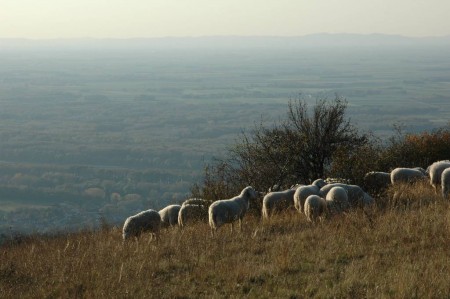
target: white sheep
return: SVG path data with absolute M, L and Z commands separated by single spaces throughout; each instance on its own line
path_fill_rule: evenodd
M 317 180 L 313 181 L 314 182 L 310 184 L 313 186 L 317 186 L 320 189 L 326 185 L 328 184 L 325 180 L 321 179 L 315 179 Z
M 289 209 L 290 207 L 294 207 L 294 194 L 297 188 L 297 185 L 292 188 L 282 191 L 274 192 L 270 192 L 264 196 L 263 200 L 262 213 L 264 219 L 268 219 L 273 213 Z
M 379 194 L 385 191 L 391 184 L 391 180 L 390 173 L 386 172 L 375 171 L 371 171 L 371 172 L 366 173 L 364 177 L 364 187 L 367 191 L 372 193 L 373 194 Z
M 447 199 L 450 193 L 450 168 L 446 168 L 442 173 L 441 177 L 441 181 L 442 193 L 444 199 Z
M 274 184 L 273 186 L 269 187 L 268 192 L 274 192 L 279 191 L 281 190 L 281 186 L 278 184 Z
M 390 176 L 392 185 L 397 185 L 401 183 L 413 183 L 426 178 L 426 171 L 421 168 L 394 168 L 396 169 L 392 170 Z
M 304 204 L 308 196 L 313 195 L 319 195 L 320 189 L 317 184 L 313 185 L 301 186 L 297 188 L 294 194 L 294 207 L 301 213 L 305 212 L 304 211 Z
M 149 209 L 141 212 L 135 215 L 129 217 L 125 220 L 123 228 L 123 241 L 127 240 L 132 237 L 139 237 L 141 233 L 146 232 L 150 232 L 153 240 L 153 235 L 159 240 L 159 235 L 161 224 L 161 218 L 159 213 L 153 209 Z
M 359 207 L 363 207 L 374 202 L 373 198 L 368 195 L 362 188 L 357 185 L 351 185 L 340 183 L 332 183 L 334 184 L 329 184 L 320 189 L 320 196 L 325 198 L 330 190 L 334 187 L 340 187 L 344 188 L 347 192 L 348 198 L 349 203 L 352 208 Z
M 363 203 L 363 207 L 369 206 L 373 206 L 371 205 L 375 204 L 375 199 L 368 194 L 369 193 L 364 192 Z
M 198 198 L 192 198 L 185 200 L 182 204 L 182 205 L 186 205 L 190 204 L 195 205 L 206 205 L 206 206 L 210 203 L 207 200 Z
M 336 187 L 331 188 L 329 192 L 327 194 L 325 200 L 326 198 L 327 207 L 330 214 L 340 214 L 340 213 L 348 211 L 350 208 L 350 204 L 348 200 L 348 196 L 347 191 L 345 188 L 338 186 L 334 186 Z
M 329 177 L 327 178 L 326 178 L 324 182 L 328 184 L 339 183 L 348 184 L 352 181 L 350 179 L 335 177 Z
M 182 205 L 178 205 L 174 204 L 175 205 L 170 205 L 162 209 L 158 212 L 160 215 L 163 228 L 164 227 L 173 226 L 178 224 L 178 215 Z
M 184 202 L 181 207 L 178 214 L 178 224 L 181 229 L 190 223 L 198 222 L 202 222 L 202 221 L 206 222 L 208 218 L 208 201 L 202 199 L 192 198 L 194 199 L 189 199 Z
M 315 222 L 320 218 L 324 216 L 327 211 L 327 205 L 326 200 L 318 195 L 311 195 L 306 198 L 304 208 L 304 212 L 308 221 L 311 222 Z
M 442 174 L 445 169 L 450 167 L 450 161 L 448 160 L 441 160 L 443 161 L 439 161 L 435 162 L 428 167 L 428 169 L 430 180 L 431 185 L 433 186 L 436 192 L 436 194 L 441 184 L 441 180 Z
M 233 231 L 233 222 L 239 219 L 239 225 L 242 229 L 242 220 L 248 209 L 251 200 L 255 200 L 258 196 L 258 192 L 256 192 L 251 186 L 247 186 L 249 187 L 244 188 L 240 194 L 230 199 L 218 200 L 212 203 L 209 208 L 208 212 L 209 216 L 209 223 L 211 230 L 212 236 L 216 232 L 219 227 L 227 223 L 231 223 L 231 231 Z

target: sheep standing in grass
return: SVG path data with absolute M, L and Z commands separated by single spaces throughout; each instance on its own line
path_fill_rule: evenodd
M 301 213 L 305 212 L 304 211 L 304 204 L 308 196 L 313 195 L 319 195 L 320 189 L 317 185 L 309 185 L 305 186 L 302 186 L 296 189 L 295 193 L 294 194 L 294 207 Z
M 182 228 L 191 223 L 203 221 L 206 222 L 208 218 L 208 201 L 201 199 L 193 198 L 185 201 L 182 205 L 180 210 L 178 214 L 178 223 L 181 229 Z
M 321 179 L 315 179 L 317 180 L 313 181 L 314 182 L 310 184 L 313 186 L 317 186 L 320 189 L 326 185 L 328 184 L 325 180 Z
M 375 199 L 368 194 L 369 193 L 364 192 L 363 203 L 363 207 L 372 206 L 375 204 Z
M 150 232 L 153 240 L 154 235 L 159 240 L 159 235 L 161 224 L 161 218 L 159 213 L 155 210 L 149 209 L 150 210 L 143 211 L 135 215 L 128 217 L 125 222 L 123 228 L 123 241 L 127 240 L 132 237 L 139 237 L 141 233 L 146 232 Z
M 365 192 L 364 192 L 362 188 L 357 185 L 351 185 L 340 183 L 332 183 L 334 184 L 329 184 L 325 186 L 320 189 L 320 196 L 326 197 L 329 191 L 334 187 L 340 187 L 344 188 L 347 192 L 348 197 L 348 201 L 351 207 L 364 207 L 373 203 L 374 201 L 372 197 Z
M 338 183 L 349 184 L 351 180 L 350 179 L 335 177 L 329 177 L 325 179 L 324 182 L 328 184 Z
M 281 190 L 281 186 L 278 184 L 274 184 L 273 186 L 269 187 L 268 192 L 276 192 Z
M 435 162 L 429 166 L 428 170 L 430 178 L 430 182 L 431 184 L 434 188 L 437 194 L 439 188 L 441 184 L 441 180 L 443 171 L 447 168 L 450 168 L 450 161 L 448 160 L 442 160 L 444 161 L 439 161 Z
M 231 231 L 233 231 L 233 221 L 239 220 L 240 229 L 242 226 L 242 220 L 248 209 L 250 201 L 254 200 L 258 197 L 258 193 L 250 186 L 244 188 L 240 194 L 230 199 L 220 200 L 213 202 L 209 208 L 208 215 L 209 213 L 209 224 L 211 228 L 212 236 L 216 232 L 219 227 L 227 223 L 231 223 Z
M 305 212 L 304 211 L 304 203 L 306 199 L 309 195 L 319 195 L 320 189 L 326 185 L 327 185 L 327 182 L 322 179 L 317 179 L 310 184 L 312 185 L 300 186 L 299 186 L 294 194 L 294 207 L 301 213 Z
M 391 184 L 391 180 L 390 173 L 386 172 L 373 171 L 366 173 L 364 177 L 364 189 L 372 194 L 374 194 L 378 195 L 384 192 Z
M 178 218 L 179 210 L 181 209 L 181 205 L 169 205 L 158 212 L 160 215 L 163 227 L 173 226 L 178 224 Z
M 413 183 L 426 178 L 426 171 L 421 168 L 395 168 L 395 169 L 391 171 L 390 176 L 392 185 L 397 185 L 401 183 Z
M 184 205 L 189 205 L 187 204 L 196 205 L 208 205 L 209 202 L 207 200 L 198 198 L 191 198 L 186 200 L 181 204 Z
M 298 186 L 294 186 L 294 188 L 289 189 L 282 191 L 274 192 L 270 192 L 264 196 L 263 201 L 262 214 L 264 219 L 268 219 L 273 213 L 289 209 L 290 207 L 294 207 L 294 194 Z
M 350 204 L 348 200 L 348 196 L 347 192 L 344 188 L 339 186 L 332 187 L 326 196 L 326 201 L 329 213 L 333 215 L 348 211 L 350 208 Z
M 442 173 L 441 177 L 441 181 L 442 193 L 444 199 L 448 199 L 448 197 L 450 193 L 450 168 L 446 168 Z
M 306 198 L 304 206 L 304 212 L 308 221 L 311 222 L 315 222 L 320 218 L 324 216 L 327 210 L 327 204 L 325 199 L 317 195 L 311 195 Z

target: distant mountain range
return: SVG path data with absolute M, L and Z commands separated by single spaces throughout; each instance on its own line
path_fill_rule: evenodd
M 304 36 L 290 37 L 258 36 L 221 36 L 187 37 L 145 38 L 121 39 L 95 39 L 91 38 L 75 39 L 12 39 L 6 38 L 0 39 L 0 50 L 53 49 L 118 49 L 191 49 L 214 48 L 227 49 L 234 48 L 238 49 L 255 48 L 280 49 L 293 48 L 331 48 L 338 47 L 342 48 L 385 47 L 419 47 L 423 46 L 442 47 L 450 47 L 450 36 L 434 37 L 408 37 L 396 35 L 374 34 L 367 35 L 355 34 L 313 34 Z

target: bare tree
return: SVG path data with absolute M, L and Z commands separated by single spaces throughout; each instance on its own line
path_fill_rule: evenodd
M 297 148 L 296 153 L 298 161 L 298 177 L 305 179 L 313 180 L 316 178 L 323 178 L 329 174 L 331 164 L 333 156 L 337 149 L 344 148 L 350 152 L 368 143 L 369 140 L 367 134 L 360 134 L 357 129 L 350 122 L 350 120 L 345 118 L 345 113 L 347 105 L 346 100 L 337 95 L 333 101 L 329 101 L 322 99 L 317 101 L 311 112 L 306 102 L 301 100 L 289 101 L 288 119 L 283 125 L 285 130 Z
M 205 178 L 205 192 L 211 194 L 207 189 L 219 190 L 226 185 L 235 185 L 238 189 L 245 185 L 251 185 L 260 190 L 266 190 L 273 185 L 288 186 L 298 183 L 309 183 L 318 178 L 324 178 L 329 174 L 333 155 L 338 149 L 355 150 L 368 143 L 368 137 L 357 130 L 345 116 L 347 102 L 337 95 L 334 100 L 318 99 L 312 110 L 303 99 L 291 100 L 288 105 L 288 111 L 286 119 L 269 127 L 264 126 L 262 122 L 256 125 L 250 133 L 242 132 L 237 142 L 230 150 L 227 158 L 217 161 L 214 169 L 209 167 L 208 171 L 221 170 L 214 175 L 210 172 Z M 218 182 L 221 180 L 229 180 L 226 182 Z

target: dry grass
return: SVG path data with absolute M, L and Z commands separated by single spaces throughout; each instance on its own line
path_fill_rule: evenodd
M 366 297 L 411 298 L 450 297 L 450 222 L 449 203 L 440 200 L 432 193 L 427 193 L 426 202 L 421 194 L 416 193 L 416 199 L 410 197 L 408 201 L 421 200 L 423 204 L 397 208 L 391 203 L 384 209 L 377 208 L 367 213 L 354 211 L 344 216 L 334 217 L 316 225 L 307 223 L 304 216 L 293 213 L 275 216 L 269 223 L 263 223 L 258 219 L 247 216 L 243 231 L 232 235 L 227 226 L 220 230 L 217 238 L 211 238 L 207 224 L 199 224 L 181 231 L 174 229 L 164 230 L 160 242 L 150 241 L 150 236 L 144 235 L 140 240 L 122 244 L 120 228 L 51 237 L 33 237 L 16 244 L 7 244 L 0 248 L 0 293 L 2 298 L 52 297 L 176 298 L 211 298 L 234 297 L 266 298 L 341 297 L 359 298 Z

